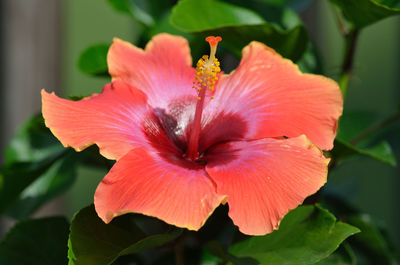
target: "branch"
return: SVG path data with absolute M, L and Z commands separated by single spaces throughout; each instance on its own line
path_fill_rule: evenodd
M 357 29 L 352 29 L 349 33 L 344 36 L 345 38 L 345 43 L 344 58 L 341 70 L 341 73 L 339 83 L 343 96 L 343 98 L 345 98 L 347 91 L 348 84 L 353 71 L 355 52 L 358 38 L 359 34 L 359 30 Z
M 182 265 L 186 264 L 184 262 L 183 242 L 183 238 L 182 237 L 176 240 L 174 247 L 175 259 L 176 265 Z
M 375 124 L 365 130 L 354 138 L 353 139 L 350 143 L 354 145 L 358 144 L 360 142 L 370 135 L 389 125 L 394 122 L 400 119 L 400 110 L 390 116 L 386 119 Z

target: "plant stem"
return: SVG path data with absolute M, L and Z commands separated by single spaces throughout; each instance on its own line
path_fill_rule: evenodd
M 175 264 L 178 265 L 183 265 L 185 264 L 184 261 L 183 242 L 182 238 L 178 238 L 174 246 L 175 260 Z
M 330 7 L 333 14 L 336 20 L 339 30 L 342 34 L 344 37 L 348 32 L 347 27 L 346 27 L 344 22 L 341 16 L 337 7 L 332 4 L 330 4 Z
M 355 145 L 370 135 L 374 133 L 392 123 L 400 119 L 400 110 L 398 110 L 398 111 L 387 118 L 373 125 L 362 132 L 352 139 L 351 144 Z
M 345 37 L 345 43 L 344 58 L 341 70 L 340 78 L 339 83 L 343 96 L 343 98 L 345 98 L 347 91 L 348 84 L 352 74 L 354 63 L 355 52 L 358 38 L 359 34 L 359 30 L 357 29 L 353 29 L 343 37 Z

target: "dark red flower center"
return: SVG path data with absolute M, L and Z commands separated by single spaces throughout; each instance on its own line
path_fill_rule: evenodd
M 190 110 L 193 110 L 193 105 L 197 103 L 196 98 L 188 99 L 178 100 L 169 106 L 168 110 L 158 108 L 154 108 L 143 121 L 143 129 L 149 143 L 159 152 L 161 156 L 169 161 L 169 162 L 190 168 L 204 168 L 205 164 L 209 161 L 210 157 L 207 155 L 210 149 L 219 144 L 237 140 L 242 140 L 247 132 L 247 123 L 238 114 L 224 113 L 215 114 L 211 119 L 207 118 L 202 120 L 198 138 L 198 147 L 197 149 L 198 155 L 194 158 L 187 156 L 191 136 L 195 126 L 193 116 L 190 119 Z

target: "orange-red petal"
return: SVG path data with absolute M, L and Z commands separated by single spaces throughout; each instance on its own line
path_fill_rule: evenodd
M 141 126 L 144 115 L 147 110 L 146 97 L 141 91 L 119 80 L 105 86 L 101 94 L 96 94 L 78 101 L 72 101 L 60 98 L 53 93 L 48 93 L 42 89 L 42 113 L 46 124 L 65 147 L 73 147 L 75 150 L 80 151 L 93 144 L 97 144 L 102 155 L 110 159 L 118 159 L 136 146 L 141 146 L 146 143 Z
M 197 97 L 192 87 L 194 79 L 194 70 L 191 66 L 192 60 L 188 43 L 184 38 L 163 33 L 157 35 L 149 42 L 144 50 L 140 49 L 129 43 L 116 38 L 110 48 L 107 59 L 110 74 L 114 80 L 119 79 L 129 83 L 140 89 L 148 95 L 149 105 L 167 109 L 168 103 L 172 100 L 186 95 Z
M 239 114 L 247 120 L 249 131 L 245 138 L 256 139 L 268 137 L 278 137 L 282 136 L 295 137 L 304 134 L 315 144 L 321 148 L 328 150 L 333 147 L 333 141 L 336 135 L 338 119 L 342 112 L 343 101 L 339 86 L 331 79 L 317 75 L 301 73 L 296 65 L 289 60 L 283 58 L 272 49 L 259 42 L 253 42 L 243 49 L 243 56 L 239 66 L 232 74 L 221 77 L 214 96 L 214 107 L 212 101 L 208 106 L 210 110 L 204 112 L 220 112 Z
M 194 230 L 198 230 L 225 197 L 215 194 L 215 187 L 211 180 L 207 177 L 203 167 L 197 168 L 174 164 L 174 158 L 164 157 L 157 152 L 142 147 L 131 151 L 117 162 L 98 186 L 95 195 L 95 205 L 97 213 L 104 222 L 108 223 L 115 217 L 127 213 L 134 212 L 156 217 L 170 224 Z
M 263 235 L 269 233 L 278 228 L 279 222 L 288 211 L 298 206 L 308 196 L 316 192 L 326 181 L 328 160 L 324 157 L 321 151 L 304 136 L 295 138 L 278 140 L 279 139 L 265 139 L 250 141 L 229 142 L 215 147 L 208 156 L 208 162 L 206 170 L 217 185 L 217 193 L 228 195 L 229 215 L 242 233 L 253 235 Z

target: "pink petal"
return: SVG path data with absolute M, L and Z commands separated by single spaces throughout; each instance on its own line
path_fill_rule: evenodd
M 134 212 L 156 217 L 168 223 L 193 230 L 198 230 L 225 197 L 215 194 L 215 186 L 207 176 L 203 166 L 197 166 L 170 156 L 143 148 L 139 148 L 131 151 L 117 162 L 98 186 L 95 195 L 95 205 L 97 213 L 104 222 L 108 223 L 115 217 L 127 213 Z
M 304 136 L 290 139 L 264 139 L 252 141 L 244 141 L 232 142 L 216 146 L 207 157 L 207 162 L 206 170 L 217 185 L 217 193 L 228 195 L 229 215 L 242 233 L 253 235 L 263 235 L 269 233 L 278 228 L 279 222 L 287 212 L 301 204 L 306 197 L 316 192 L 326 181 L 328 160 L 323 156 L 322 152 Z
M 53 93 L 48 93 L 42 89 L 42 112 L 46 124 L 65 147 L 71 146 L 78 151 L 80 151 L 95 143 L 99 146 L 101 154 L 107 158 L 112 159 L 118 159 L 136 146 L 142 146 L 145 142 L 141 126 L 144 115 L 147 108 L 146 101 L 146 96 L 139 90 L 121 81 L 117 81 L 105 86 L 101 94 L 94 95 L 79 101 L 72 101 L 63 99 L 58 97 Z
M 110 74 L 114 80 L 119 79 L 123 80 L 131 84 L 145 92 L 148 97 L 149 104 L 154 107 L 167 109 L 169 101 L 188 95 L 194 98 L 197 97 L 195 90 L 192 88 L 194 79 L 194 70 L 191 66 L 192 62 L 190 51 L 187 40 L 181 37 L 164 34 L 157 35 L 149 42 L 144 50 L 136 47 L 129 43 L 116 38 L 109 51 L 107 60 Z
M 336 132 L 338 119 L 342 112 L 343 99 L 338 85 L 332 80 L 322 76 L 301 73 L 296 65 L 289 60 L 283 58 L 273 50 L 261 43 L 253 42 L 243 49 L 243 56 L 240 64 L 236 71 L 229 75 L 222 76 L 216 90 L 214 104 L 210 103 L 208 113 L 221 112 L 239 114 L 248 122 L 248 131 L 246 138 L 258 139 L 268 137 L 278 137 L 282 136 L 295 137 L 304 134 L 315 144 L 323 149 L 331 149 Z

